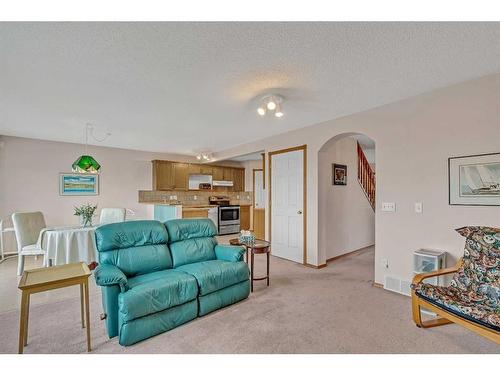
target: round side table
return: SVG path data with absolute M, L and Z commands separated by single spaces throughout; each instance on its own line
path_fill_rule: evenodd
M 264 240 L 256 239 L 253 243 L 249 244 L 240 242 L 239 238 L 236 238 L 229 241 L 231 245 L 241 246 L 245 247 L 246 251 L 246 260 L 248 264 L 248 251 L 250 251 L 250 255 L 251 257 L 250 261 L 251 277 L 251 292 L 253 292 L 253 281 L 267 280 L 267 287 L 270 283 L 269 271 L 270 265 L 270 242 Z M 254 254 L 266 254 L 267 260 L 266 275 L 265 277 L 255 278 L 254 275 Z

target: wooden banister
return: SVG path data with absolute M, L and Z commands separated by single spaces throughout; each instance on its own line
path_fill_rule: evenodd
M 358 141 L 357 145 L 358 163 L 358 180 L 371 206 L 375 211 L 375 174 L 372 169 Z

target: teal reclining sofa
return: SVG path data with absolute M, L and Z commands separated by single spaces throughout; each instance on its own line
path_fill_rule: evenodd
M 210 219 L 180 219 L 168 221 L 164 224 L 158 221 L 151 220 L 116 223 L 101 226 L 96 229 L 96 243 L 99 256 L 99 264 L 94 274 L 97 285 L 101 286 L 103 307 L 106 318 L 106 326 L 109 337 L 119 336 L 119 344 L 127 346 L 171 329 L 177 326 L 248 297 L 250 292 L 249 271 L 247 264 L 243 260 L 244 251 L 241 247 L 217 244 L 215 237 L 217 233 L 215 226 Z

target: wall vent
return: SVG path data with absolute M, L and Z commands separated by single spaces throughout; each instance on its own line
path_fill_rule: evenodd
M 391 276 L 385 276 L 384 289 L 391 291 L 408 296 L 410 296 L 411 292 L 410 288 L 411 282 L 404 280 Z

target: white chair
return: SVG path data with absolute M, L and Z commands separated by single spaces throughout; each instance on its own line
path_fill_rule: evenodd
M 27 213 L 16 213 L 12 214 L 12 220 L 18 246 L 18 269 L 17 274 L 18 276 L 22 275 L 24 268 L 24 257 L 31 255 L 44 255 L 44 265 L 46 252 L 37 243 L 41 230 L 47 227 L 42 212 L 29 212 Z
M 10 227 L 5 227 L 5 221 L 1 220 L 0 221 L 0 250 L 1 254 L 0 263 L 7 259 L 7 257 L 17 256 L 17 253 L 6 253 L 5 250 L 4 237 L 4 233 L 14 232 L 14 228 Z
M 125 221 L 126 213 L 126 209 L 124 208 L 104 208 L 101 210 L 100 217 L 100 225 L 115 223 Z

